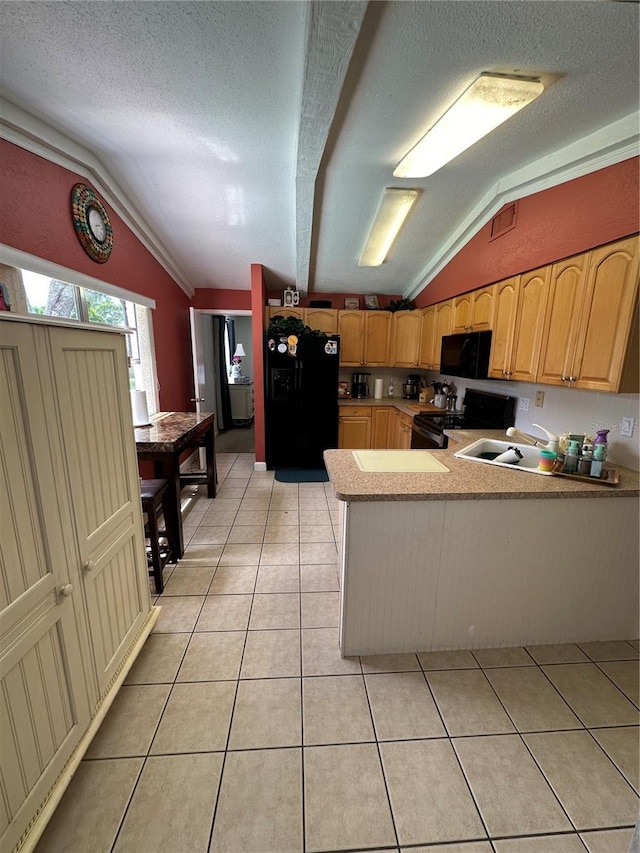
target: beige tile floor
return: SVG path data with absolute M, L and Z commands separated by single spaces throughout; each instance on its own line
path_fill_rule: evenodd
M 338 593 L 335 533 L 338 506 L 327 484 L 278 484 L 271 473 L 254 473 L 252 454 L 219 454 L 220 493 L 213 502 L 196 494 L 185 521 L 187 548 L 179 566 L 166 568 L 161 616 L 39 844 L 37 852 L 118 853 L 273 853 L 370 850 L 452 853 L 627 853 L 638 811 L 639 772 L 638 643 L 623 642 L 411 654 L 342 659 L 337 648 Z

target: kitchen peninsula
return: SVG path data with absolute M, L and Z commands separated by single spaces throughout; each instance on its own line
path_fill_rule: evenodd
M 326 450 L 325 465 L 340 505 L 340 646 L 343 656 L 635 638 L 638 631 L 638 519 L 639 473 L 619 468 L 620 485 L 613 487 L 527 473 L 457 459 L 453 452 L 481 436 L 476 432 L 452 431 L 450 449 L 428 451 L 449 470 L 435 473 L 372 473 L 361 470 L 351 450 Z M 485 437 L 505 438 L 499 431 Z

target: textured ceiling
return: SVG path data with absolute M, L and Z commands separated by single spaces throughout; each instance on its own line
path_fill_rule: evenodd
M 427 280 L 466 221 L 469 234 L 502 198 L 500 187 L 521 186 L 550 170 L 546 163 L 578 161 L 613 141 L 583 145 L 582 140 L 638 111 L 638 4 L 582 1 L 532 2 L 524 0 L 417 2 L 177 2 L 25 2 L 0 4 L 0 64 L 4 98 L 85 148 L 98 162 L 107 186 L 118 187 L 120 205 L 132 210 L 143 231 L 161 248 L 184 287 L 249 288 L 249 264 L 262 262 L 277 285 L 294 284 L 317 291 L 410 293 Z M 541 97 L 498 130 L 428 179 L 402 181 L 391 177 L 396 163 L 475 77 L 485 69 L 541 76 L 547 88 Z M 376 269 L 357 268 L 357 260 L 384 186 L 417 186 L 424 191 L 387 263 Z M 570 156 L 556 153 L 573 144 Z

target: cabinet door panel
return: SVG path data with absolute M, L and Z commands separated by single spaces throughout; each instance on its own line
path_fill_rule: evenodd
M 347 311 L 338 312 L 338 332 L 340 336 L 340 365 L 360 367 L 363 363 L 364 355 L 364 311 Z
M 519 286 L 519 277 L 513 277 L 497 284 L 495 288 L 495 306 L 489 375 L 498 378 L 507 378 L 511 369 L 511 358 L 518 300 Z
M 436 305 L 436 322 L 433 346 L 433 365 L 434 369 L 439 370 L 442 345 L 442 336 L 452 334 L 453 310 L 453 304 L 450 299 L 449 301 Z
M 126 395 L 127 381 L 126 354 L 120 335 L 108 334 L 100 335 L 82 330 L 51 329 L 52 353 L 65 439 L 64 454 L 74 496 L 74 519 L 83 566 L 91 567 L 84 574 L 88 599 L 94 597 L 95 585 L 93 577 L 108 569 L 114 547 L 125 540 L 130 543 L 124 559 L 128 565 L 127 589 L 114 593 L 115 598 L 130 597 L 121 615 L 119 645 L 126 646 L 141 626 L 149 608 L 149 595 L 136 458 L 129 400 Z M 99 688 L 104 689 L 112 675 L 108 660 L 113 644 L 95 658 Z M 91 618 L 106 618 L 95 601 L 88 609 L 96 608 Z M 119 607 L 116 599 L 103 603 L 107 607 Z M 117 571 L 110 582 L 118 583 L 118 577 L 127 573 Z
M 549 384 L 564 385 L 567 380 L 562 378 L 571 375 L 576 348 L 578 333 L 579 316 L 584 295 L 586 255 L 567 259 L 552 266 L 549 295 L 545 321 L 545 330 L 542 345 L 537 381 Z
M 391 411 L 391 407 L 374 407 L 372 415 L 372 426 L 371 449 L 384 449 L 389 446 Z
M 419 311 L 403 311 L 392 314 L 392 325 L 393 329 L 392 340 L 392 351 L 391 362 L 392 366 L 409 367 L 418 367 L 418 357 L 420 341 L 420 335 L 421 315 Z
M 419 366 L 426 369 L 433 368 L 434 364 L 435 315 L 436 306 L 434 305 L 425 309 L 422 313 L 420 340 Z
M 453 299 L 453 309 L 451 333 L 460 333 L 470 329 L 472 320 L 473 293 L 467 293 Z
M 368 414 L 367 416 L 344 417 L 339 417 L 339 439 L 338 444 L 340 449 L 369 449 L 371 445 L 371 418 Z
M 338 313 L 337 309 L 312 309 L 308 308 L 304 310 L 304 323 L 314 330 L 322 331 L 328 334 L 337 334 L 338 320 Z
M 473 297 L 472 324 L 473 329 L 479 331 L 492 329 L 493 314 L 494 306 L 494 287 L 490 286 L 474 292 Z
M 53 413 L 46 408 L 40 386 L 48 367 L 37 360 L 36 350 L 43 337 L 43 330 L 26 329 L 20 324 L 3 323 L 0 353 L 0 485 L 2 528 L 0 571 L 0 604 L 2 611 L 0 634 L 0 763 L 3 769 L 0 779 L 0 798 L 3 802 L 0 847 L 10 850 L 82 736 L 90 716 L 72 600 L 81 590 L 72 590 L 72 596 L 62 596 L 56 591 L 76 578 L 69 571 L 77 562 L 74 549 L 64 534 L 65 504 L 64 483 L 55 475 L 52 462 L 61 456 Z
M 617 392 L 624 363 L 629 332 L 634 318 L 638 287 L 638 238 L 632 238 L 592 251 L 590 256 L 587 287 L 589 311 L 585 313 L 577 347 L 578 357 L 575 367 L 577 378 L 576 387 Z
M 516 318 L 510 369 L 511 373 L 510 378 L 514 380 L 534 382 L 537 373 L 547 300 L 549 293 L 550 266 L 521 275 L 520 280 L 518 307 Z
M 389 366 L 391 335 L 391 312 L 379 311 L 364 312 L 365 318 L 364 363 L 369 366 Z

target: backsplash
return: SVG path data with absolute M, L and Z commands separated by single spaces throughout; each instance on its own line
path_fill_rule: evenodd
M 532 424 L 537 423 L 558 434 L 568 432 L 594 435 L 597 429 L 610 429 L 608 461 L 636 470 L 640 470 L 639 426 L 640 414 L 640 394 L 614 394 L 519 382 L 509 382 L 498 380 L 468 380 L 452 378 L 458 397 L 458 407 L 462 404 L 466 387 L 512 396 L 517 399 L 515 426 L 528 433 L 545 438 Z M 401 398 L 401 386 L 409 372 L 417 372 L 429 381 L 442 381 L 446 378 L 436 372 L 395 368 L 376 369 L 371 368 L 370 388 L 372 397 L 375 377 L 383 377 L 384 399 L 391 376 L 395 379 L 395 398 Z M 623 417 L 634 417 L 634 435 L 630 437 L 620 436 L 621 421 Z M 543 407 L 535 407 L 536 394 L 539 390 L 545 394 Z M 341 370 L 340 380 L 351 382 L 351 370 Z M 520 410 L 520 401 L 523 397 L 529 399 L 529 411 Z

